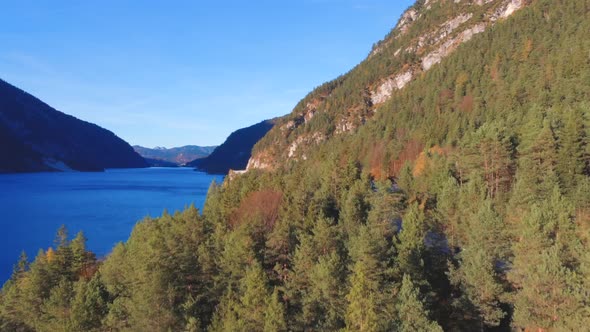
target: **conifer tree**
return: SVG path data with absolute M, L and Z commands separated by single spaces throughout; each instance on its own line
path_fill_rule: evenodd
M 353 264 L 351 268 L 352 274 L 350 278 L 350 288 L 346 298 L 348 305 L 346 312 L 346 325 L 349 330 L 359 330 L 370 331 L 391 329 L 393 309 L 393 277 L 391 273 L 392 264 L 389 258 L 389 249 L 388 244 L 382 232 L 382 228 L 370 224 L 361 226 L 357 235 L 351 239 L 350 248 L 350 253 Z
M 264 332 L 280 332 L 287 331 L 287 325 L 285 319 L 285 311 L 282 303 L 279 298 L 279 293 L 276 287 L 271 295 L 267 298 L 267 306 L 264 315 Z
M 274 272 L 270 275 L 270 281 L 276 284 L 284 282 L 288 276 L 289 270 L 292 266 L 292 253 L 294 252 L 296 245 L 296 238 L 294 234 L 294 228 L 289 219 L 282 219 L 277 224 L 269 235 L 266 244 L 264 261 L 265 265 Z
M 555 186 L 558 182 L 557 174 L 555 169 L 557 161 L 556 143 L 553 131 L 547 118 L 540 124 L 538 118 L 530 121 L 526 127 L 527 131 L 523 136 L 523 141 L 519 149 L 520 156 L 519 169 L 516 176 L 517 180 L 512 203 L 520 206 L 528 204 L 535 201 L 539 201 L 547 198 Z
M 287 299 L 287 312 L 292 320 L 289 324 L 295 324 L 300 329 L 304 329 L 307 325 L 307 320 L 303 317 L 303 313 L 305 305 L 308 301 L 306 299 L 309 293 L 311 285 L 310 277 L 310 273 L 317 259 L 317 253 L 314 247 L 311 236 L 304 234 L 299 234 L 299 243 L 293 256 L 293 266 L 285 282 L 285 296 Z
M 408 206 L 408 209 L 403 218 L 401 230 L 398 235 L 397 252 L 398 252 L 397 263 L 401 274 L 407 274 L 416 280 L 421 282 L 425 280 L 424 269 L 424 257 L 426 248 L 424 242 L 426 231 L 426 219 L 424 214 L 416 203 Z
M 486 200 L 482 203 L 479 213 L 471 216 L 466 227 L 466 241 L 459 256 L 460 265 L 457 271 L 451 270 L 451 281 L 461 287 L 468 299 L 477 309 L 481 323 L 490 326 L 498 326 L 506 313 L 501 309 L 501 302 L 504 292 L 504 287 L 501 282 L 500 275 L 502 271 L 498 267 L 506 266 L 508 249 L 505 245 L 506 241 L 505 232 L 502 221 L 493 208 L 490 201 Z
M 379 283 L 368 275 L 368 271 L 361 260 L 355 264 L 350 282 L 351 284 L 350 292 L 347 296 L 348 306 L 346 314 L 346 325 L 348 330 L 353 331 L 360 331 L 364 332 L 371 331 L 377 331 L 381 330 L 380 325 L 382 322 L 379 316 L 379 300 L 377 299 L 379 291 Z
M 403 277 L 400 290 L 397 296 L 396 307 L 398 313 L 399 325 L 399 331 L 406 332 L 422 331 L 429 332 L 442 331 L 442 329 L 436 322 L 429 319 L 429 313 L 425 310 L 424 306 L 419 297 L 419 292 L 414 285 L 410 276 L 406 274 Z
M 524 328 L 563 329 L 570 323 L 577 321 L 576 317 L 580 317 L 584 310 L 584 302 L 580 302 L 580 281 L 575 267 L 579 265 L 580 256 L 576 236 L 570 230 L 573 225 L 567 206 L 560 198 L 559 190 L 555 189 L 552 194 L 553 198 L 540 206 L 535 205 L 526 216 L 519 231 L 519 239 L 514 245 L 514 260 L 512 268 L 508 275 L 516 290 L 514 298 L 514 309 L 513 325 Z
M 559 133 L 558 139 L 559 149 L 556 167 L 562 187 L 566 192 L 571 193 L 574 189 L 579 178 L 583 175 L 587 168 L 588 161 L 585 149 L 588 142 L 584 125 L 584 117 L 577 107 L 568 111 L 564 118 L 563 126 Z
M 90 281 L 80 280 L 74 286 L 74 296 L 71 303 L 71 322 L 72 330 L 77 331 L 96 331 L 101 329 L 102 322 L 108 311 L 108 294 L 105 289 L 100 280 L 100 274 L 96 273 Z
M 355 182 L 355 183 L 348 192 L 344 205 L 341 211 L 342 214 L 341 219 L 347 234 L 351 235 L 356 234 L 358 227 L 366 222 L 370 206 L 367 200 L 368 198 L 366 184 L 364 180 L 360 180 Z
M 401 169 L 396 181 L 397 186 L 403 191 L 405 192 L 408 197 L 412 197 L 414 193 L 414 178 L 412 172 L 412 167 L 409 161 L 406 161 Z
M 41 309 L 42 314 L 40 323 L 38 326 L 38 330 L 53 331 L 69 331 L 71 328 L 71 314 L 70 307 L 73 294 L 72 283 L 65 279 L 60 281 L 58 285 L 51 289 L 50 296 L 44 302 Z
M 267 298 L 269 297 L 267 287 L 267 281 L 261 266 L 256 262 L 250 266 L 240 284 L 240 288 L 242 289 L 242 294 L 240 297 L 240 305 L 237 310 L 239 318 L 246 331 L 259 331 L 264 327 L 265 317 L 265 312 L 267 308 Z
M 510 188 L 514 171 L 514 163 L 512 159 L 513 152 L 512 144 L 509 136 L 503 132 L 503 124 L 486 123 L 473 134 L 463 139 L 464 145 L 461 154 L 462 163 L 461 167 L 463 176 L 470 178 L 477 176 L 481 177 L 485 181 L 487 194 L 491 199 L 505 192 Z
M 217 306 L 211 324 L 208 328 L 208 330 L 214 332 L 237 331 L 247 332 L 243 324 L 243 321 L 240 320 L 238 311 L 240 303 L 236 296 L 237 296 L 230 287 L 225 293 L 219 304 Z
M 307 326 L 323 330 L 336 330 L 343 327 L 345 303 L 344 300 L 344 289 L 343 285 L 346 283 L 342 260 L 336 251 L 333 251 L 320 257 L 309 273 L 309 289 L 303 300 L 303 311 L 302 316 Z

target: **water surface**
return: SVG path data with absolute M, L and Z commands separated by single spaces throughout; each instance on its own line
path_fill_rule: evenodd
M 56 231 L 62 224 L 66 225 L 72 238 L 78 231 L 83 231 L 88 239 L 87 247 L 99 256 L 105 256 L 117 242 L 126 240 L 136 222 L 147 216 L 157 217 L 166 209 L 171 213 L 194 203 L 200 210 L 203 206 L 207 191 L 213 180 L 222 181 L 222 177 L 196 172 L 189 168 L 149 168 L 145 169 L 112 169 L 105 172 L 92 173 L 78 172 L 56 173 L 0 174 L 0 225 L 2 229 L 0 245 L 0 284 L 8 279 L 21 251 L 25 250 L 30 260 L 34 258 L 39 248 L 46 249 L 53 244 Z

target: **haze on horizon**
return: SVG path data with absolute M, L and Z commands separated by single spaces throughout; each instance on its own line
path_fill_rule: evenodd
M 243 2 L 239 1 L 179 1 L 173 3 L 106 0 L 102 2 L 81 2 L 21 1 L 4 4 L 0 17 L 0 41 L 3 46 L 0 52 L 0 77 L 37 97 L 59 110 L 109 129 L 130 143 L 148 146 L 219 145 L 232 131 L 266 119 L 289 113 L 298 101 L 315 87 L 344 73 L 365 58 L 374 42 L 383 38 L 394 26 L 402 13 L 414 1 L 356 0 L 304 0 L 287 4 L 270 1 Z

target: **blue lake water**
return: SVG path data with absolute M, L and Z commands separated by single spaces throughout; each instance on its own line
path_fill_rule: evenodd
M 115 243 L 127 240 L 135 223 L 146 216 L 157 217 L 166 209 L 172 213 L 193 203 L 201 210 L 209 187 L 213 180 L 221 182 L 224 178 L 194 171 L 189 168 L 149 168 L 145 169 L 113 169 L 97 173 L 74 172 L 58 173 L 0 174 L 0 224 L 2 231 L 0 246 L 0 285 L 9 278 L 13 267 L 23 249 L 32 261 L 40 248 L 46 249 L 53 245 L 56 232 L 62 224 L 66 225 L 71 238 L 79 231 L 83 231 L 88 239 L 87 246 L 100 257 L 109 253 Z

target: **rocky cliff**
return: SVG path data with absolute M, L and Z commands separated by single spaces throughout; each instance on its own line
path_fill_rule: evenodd
M 419 1 L 402 15 L 396 27 L 382 40 L 375 44 L 368 57 L 348 73 L 319 87 L 304 98 L 291 113 L 277 121 L 277 125 L 254 148 L 252 157 L 248 164 L 248 169 L 272 169 L 284 161 L 306 159 L 310 148 L 340 135 L 354 132 L 376 113 L 394 94 L 428 71 L 454 52 L 459 46 L 469 41 L 476 36 L 507 19 L 530 2 L 525 0 L 458 0 L 450 1 L 427 0 Z

